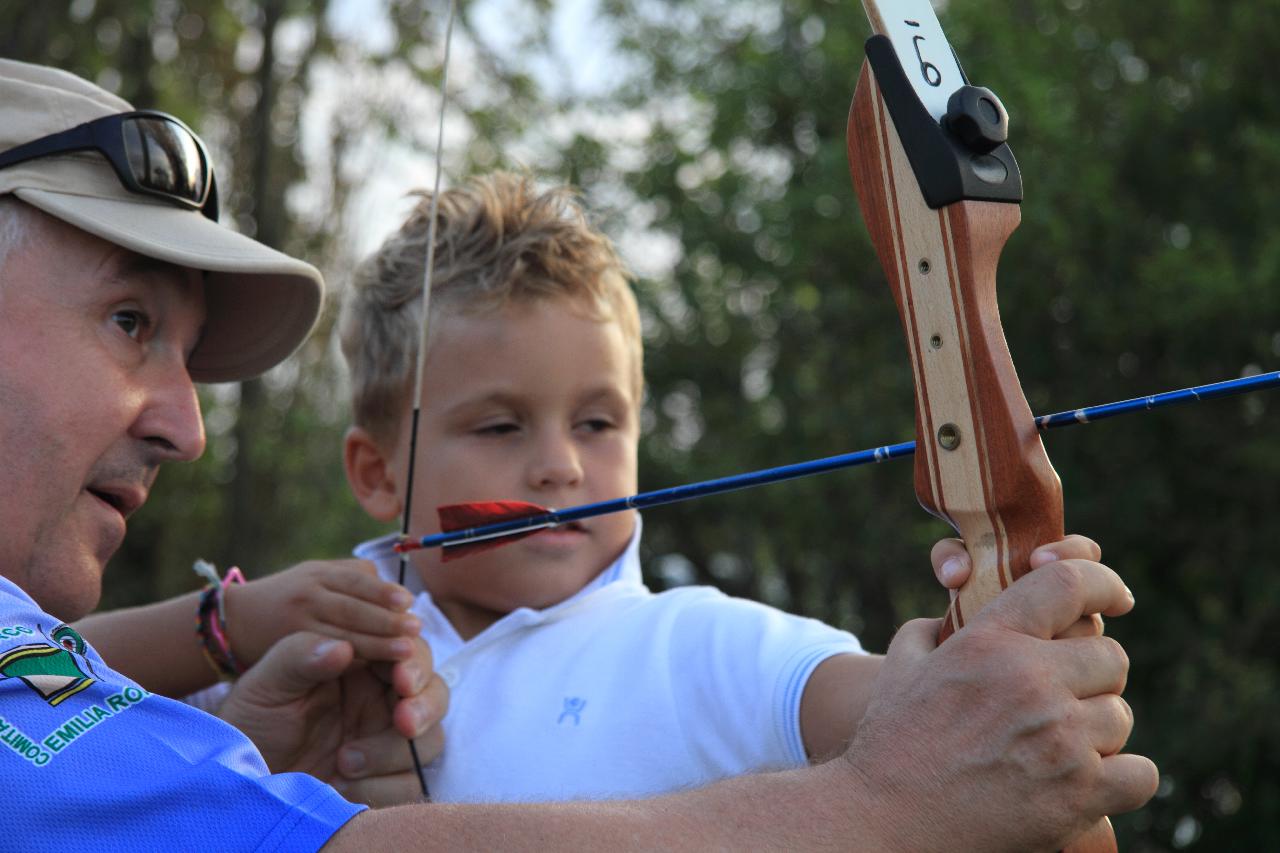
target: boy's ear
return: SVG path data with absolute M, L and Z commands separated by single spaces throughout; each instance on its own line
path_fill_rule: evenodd
M 374 519 L 384 522 L 391 522 L 399 518 L 402 510 L 397 481 L 391 459 L 370 433 L 362 427 L 354 426 L 348 430 L 344 440 L 344 467 L 349 484 L 355 497 L 365 511 Z

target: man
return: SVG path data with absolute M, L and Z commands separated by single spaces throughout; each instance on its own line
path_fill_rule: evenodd
M 1118 754 L 1132 726 L 1128 708 L 1120 698 L 1128 663 L 1118 645 L 1098 636 L 1051 640 L 1086 615 L 1127 613 L 1133 601 L 1115 574 L 1088 558 L 1054 562 L 1023 579 L 947 644 L 935 649 L 936 621 L 919 619 L 900 630 L 853 743 L 842 757 L 806 770 L 741 778 L 701 790 L 639 802 L 529 806 L 410 805 L 363 812 L 311 777 L 266 769 L 331 768 L 348 720 L 387 714 L 366 668 L 351 666 L 351 647 L 305 635 L 289 636 L 237 683 L 222 713 L 254 738 L 268 763 L 238 733 L 193 709 L 149 694 L 116 673 L 66 624 L 96 606 L 104 567 L 164 461 L 196 458 L 205 442 L 193 381 L 220 381 L 253 376 L 288 355 L 314 322 L 321 287 L 315 270 L 216 226 L 216 188 L 202 147 L 186 127 L 167 117 L 131 114 L 129 105 L 69 74 L 0 60 L 0 457 L 5 463 L 0 514 L 0 760 L 10 792 L 0 825 L 6 845 L 26 849 L 235 849 L 346 850 L 675 847 L 1025 850 L 1060 846 L 1106 814 L 1137 808 L 1155 792 L 1155 767 L 1143 757 Z M 386 674 L 398 699 L 386 729 L 417 736 L 428 728 L 429 656 L 423 648 Z

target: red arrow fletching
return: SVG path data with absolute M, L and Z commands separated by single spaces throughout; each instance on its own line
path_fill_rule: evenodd
M 438 512 L 442 532 L 451 532 L 498 522 L 517 520 L 547 513 L 548 508 L 522 501 L 484 501 L 440 506 Z M 506 545 L 534 534 L 545 528 L 534 528 L 481 540 L 444 546 L 441 560 L 444 562 Z

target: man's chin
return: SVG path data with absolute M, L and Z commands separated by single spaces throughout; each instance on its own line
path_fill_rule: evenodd
M 86 616 L 97 608 L 101 598 L 104 566 L 96 561 L 91 559 L 77 562 L 74 568 L 47 573 L 37 578 L 32 588 L 26 590 L 42 609 L 64 622 L 73 622 Z

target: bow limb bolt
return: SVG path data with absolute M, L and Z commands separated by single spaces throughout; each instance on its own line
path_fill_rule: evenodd
M 927 0 L 863 0 L 873 30 L 849 115 L 848 146 L 850 169 L 868 231 L 899 308 L 915 381 L 917 447 L 914 488 L 923 507 L 954 526 L 966 544 L 974 568 L 968 582 L 954 595 L 939 636 L 943 641 L 1027 570 L 1034 547 L 1063 538 L 1062 490 L 1020 386 L 1001 327 L 995 292 L 996 266 L 1005 243 L 1020 222 L 1021 177 L 1006 140 L 1007 116 L 993 93 L 968 84 Z M 1072 845 L 1071 851 L 1114 851 L 1117 845 L 1105 819 Z

